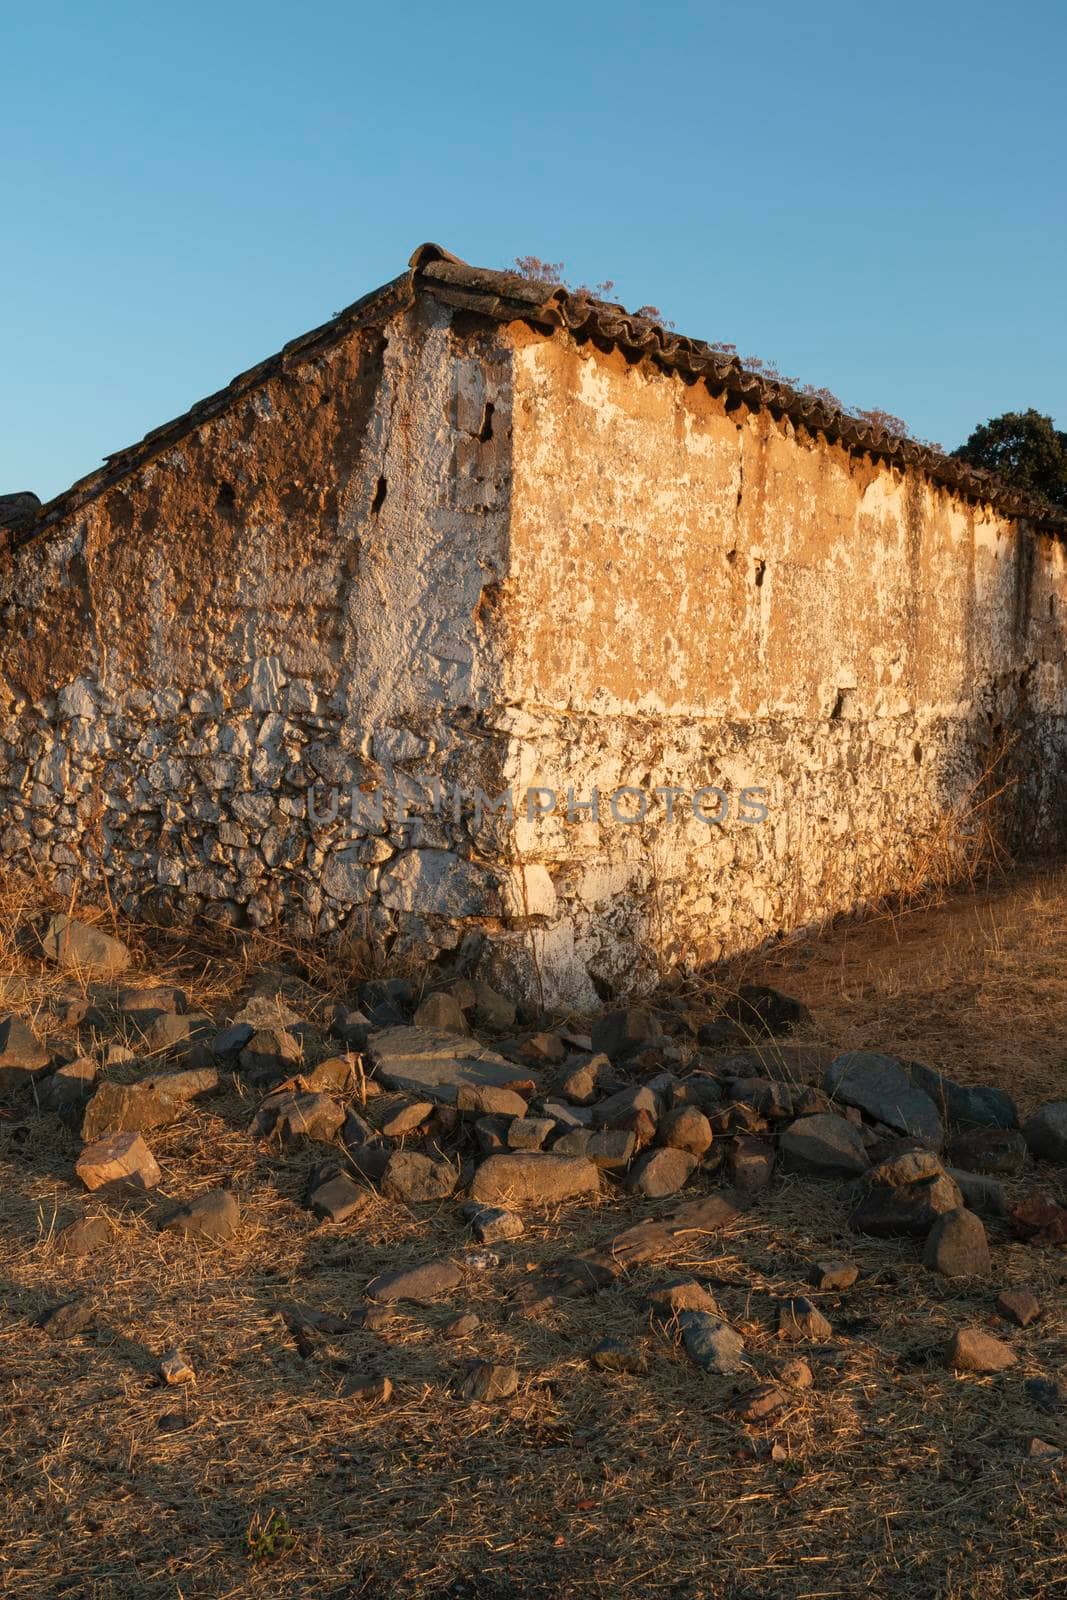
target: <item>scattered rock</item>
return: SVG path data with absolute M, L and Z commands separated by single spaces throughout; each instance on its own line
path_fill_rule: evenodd
M 413 1023 L 416 1027 L 431 1030 L 442 1031 L 459 1035 L 468 1035 L 471 1031 L 463 1011 L 454 995 L 446 992 L 437 992 L 427 997 L 416 1010 L 413 1017 Z
M 0 1094 L 8 1095 L 16 1093 L 30 1085 L 47 1070 L 51 1059 L 50 1052 L 20 1017 L 8 1015 L 0 1019 Z
M 481 1326 L 481 1320 L 475 1313 L 463 1313 L 451 1320 L 442 1330 L 445 1337 L 456 1339 L 470 1338 Z
M 37 1319 L 35 1325 L 48 1333 L 50 1337 L 61 1339 L 73 1338 L 86 1331 L 94 1325 L 97 1313 L 95 1305 L 85 1297 L 78 1297 L 46 1310 Z
M 253 1038 L 255 1031 L 251 1025 L 246 1023 L 239 1023 L 222 1029 L 215 1034 L 211 1042 L 211 1049 L 214 1056 L 219 1059 L 237 1058 Z
M 476 1086 L 462 1083 L 458 1088 L 455 1104 L 459 1112 L 481 1116 L 492 1115 L 524 1118 L 527 1113 L 527 1103 L 516 1090 L 490 1086 Z
M 1067 1244 L 1067 1210 L 1047 1195 L 1033 1194 L 1013 1207 L 1009 1215 L 1012 1228 L 1016 1235 L 1030 1243 L 1038 1246 Z
M 739 1396 L 731 1403 L 731 1408 L 743 1421 L 750 1422 L 763 1421 L 779 1412 L 792 1402 L 789 1396 L 775 1384 L 767 1383 L 759 1386 L 754 1390 Z
M 625 1168 L 634 1155 L 637 1141 L 634 1133 L 621 1129 L 607 1129 L 594 1133 L 583 1133 L 579 1136 L 585 1140 L 583 1153 L 602 1170 L 617 1171 Z M 560 1140 L 554 1148 L 562 1153 Z M 573 1134 L 564 1137 L 575 1139 Z
M 454 1192 L 457 1181 L 457 1171 L 449 1162 L 411 1151 L 395 1151 L 390 1156 L 381 1180 L 382 1193 L 391 1199 L 409 1203 L 418 1203 L 445 1199 Z
M 184 1236 L 216 1241 L 228 1239 L 236 1232 L 240 1224 L 240 1209 L 236 1198 L 230 1190 L 214 1189 L 205 1192 L 179 1208 L 161 1224 L 162 1231 L 179 1233 Z
M 533 1151 L 540 1150 L 548 1137 L 555 1129 L 555 1124 L 551 1119 L 520 1116 L 513 1119 L 508 1126 L 505 1142 L 509 1149 L 521 1151 Z
M 334 1037 L 338 1039 L 350 1050 L 360 1052 L 366 1047 L 373 1024 L 371 1020 L 362 1010 L 340 1003 L 335 1006 L 330 1023 L 330 1030 Z
M 928 1269 L 953 1278 L 983 1276 L 989 1273 L 992 1265 L 985 1228 L 979 1218 L 963 1207 L 943 1214 L 934 1224 L 924 1246 L 923 1263 Z
M 342 1171 L 316 1183 L 310 1191 L 308 1198 L 309 1207 L 316 1216 L 335 1223 L 343 1222 L 365 1209 L 368 1202 L 367 1191 L 356 1184 L 348 1174 Z
M 964 1086 L 955 1083 L 939 1072 L 916 1063 L 905 1064 L 913 1083 L 932 1100 L 949 1122 L 1012 1130 L 1018 1126 L 1017 1109 L 1011 1097 L 997 1088 L 985 1086 Z
M 92 1216 L 77 1219 L 66 1226 L 55 1235 L 53 1245 L 57 1253 L 77 1257 L 93 1253 L 107 1247 L 112 1240 L 112 1226 L 104 1216 Z
M 168 1386 L 196 1383 L 195 1373 L 191 1365 L 179 1349 L 175 1348 L 162 1357 L 159 1369 L 161 1379 Z
M 648 1360 L 644 1352 L 636 1345 L 618 1338 L 608 1337 L 600 1341 L 591 1352 L 591 1361 L 599 1369 L 607 1372 L 640 1375 L 648 1371 Z
M 1041 1315 L 1041 1307 L 1037 1298 L 1031 1290 L 1024 1288 L 1004 1290 L 997 1296 L 996 1309 L 1000 1315 L 1021 1328 L 1026 1328 Z
M 713 1141 L 713 1133 L 709 1119 L 696 1104 L 681 1104 L 669 1111 L 659 1124 L 657 1132 L 659 1140 L 665 1145 L 686 1151 L 699 1159 L 707 1152 Z
M 730 1082 L 730 1095 L 737 1102 L 749 1105 L 763 1117 L 778 1120 L 793 1117 L 794 1099 L 792 1089 L 786 1084 L 770 1079 L 748 1077 Z
M 1067 1166 L 1067 1100 L 1044 1104 L 1028 1118 L 1023 1128 L 1023 1135 L 1031 1153 L 1035 1158 Z
M 653 1199 L 669 1196 L 682 1188 L 697 1167 L 697 1158 L 687 1151 L 670 1147 L 648 1150 L 634 1162 L 627 1175 L 627 1187 L 632 1191 Z
M 492 1155 L 479 1166 L 470 1187 L 470 1197 L 479 1203 L 509 1205 L 551 1205 L 570 1198 L 599 1193 L 601 1181 L 597 1167 L 586 1158 L 539 1151 Z
M 299 1068 L 303 1058 L 302 1042 L 293 1034 L 282 1028 L 257 1030 L 240 1051 L 239 1058 L 241 1069 L 253 1085 L 269 1084 L 290 1076 Z
M 40 940 L 44 955 L 62 967 L 77 971 L 81 976 L 91 978 L 106 978 L 124 970 L 129 964 L 129 952 L 125 944 L 94 926 L 72 919 L 65 912 L 51 917 Z
M 360 1374 L 352 1377 L 346 1386 L 344 1392 L 345 1397 L 364 1405 L 386 1404 L 391 1398 L 395 1389 L 391 1380 L 387 1375 L 376 1375 L 372 1376 Z
M 508 1365 L 479 1361 L 467 1376 L 463 1386 L 463 1395 L 466 1399 L 486 1403 L 507 1398 L 516 1393 L 519 1385 L 519 1377 L 516 1367 Z
M 525 1225 L 521 1217 L 515 1213 L 498 1207 L 485 1207 L 467 1202 L 462 1209 L 475 1236 L 482 1245 L 490 1245 L 515 1239 L 525 1233 Z
M 81 1130 L 84 1141 L 92 1142 L 102 1138 L 108 1133 L 145 1132 L 173 1121 L 180 1112 L 182 1105 L 146 1083 L 122 1084 L 105 1081 L 97 1087 L 85 1109 Z
M 780 1140 L 780 1150 L 783 1166 L 786 1171 L 817 1177 L 852 1177 L 865 1172 L 869 1166 L 869 1160 L 860 1131 L 844 1118 L 830 1112 L 803 1117 L 793 1122 L 783 1133 Z
M 375 1100 L 372 1110 L 368 1112 L 368 1118 L 383 1136 L 394 1139 L 402 1138 L 414 1132 L 426 1122 L 434 1110 L 433 1102 L 425 1100 L 412 1101 L 398 1096 L 382 1096 Z
M 814 1287 L 826 1291 L 847 1291 L 855 1284 L 859 1276 L 859 1268 L 851 1262 L 837 1259 L 823 1259 L 815 1263 L 810 1270 L 809 1277 Z
M 557 1063 L 564 1060 L 567 1052 L 562 1039 L 558 1033 L 550 1032 L 538 1032 L 526 1040 L 521 1047 L 521 1054 L 527 1059 L 537 1062 Z
M 974 1173 L 997 1175 L 1011 1178 L 1021 1176 L 1026 1166 L 1028 1154 L 1026 1140 L 1020 1132 L 1009 1129 L 994 1129 L 984 1128 L 964 1132 L 951 1139 L 946 1151 L 946 1161 L 953 1166 Z
M 476 1022 L 492 1031 L 505 1032 L 515 1025 L 517 1013 L 515 1004 L 483 981 L 475 981 L 472 986 L 473 990 L 473 1008 Z
M 144 1048 L 150 1055 L 171 1054 L 193 1066 L 206 1066 L 215 1058 L 214 1041 L 217 1036 L 217 1029 L 211 1017 L 204 1013 L 177 1014 L 164 1012 L 156 1016 L 143 1030 Z
M 541 1109 L 544 1115 L 551 1118 L 559 1128 L 569 1131 L 576 1131 L 591 1128 L 593 1123 L 593 1108 L 574 1105 L 553 1099 L 548 1099 L 541 1102 Z
M 654 1123 L 658 1121 L 662 1108 L 659 1098 L 653 1090 L 646 1085 L 633 1085 L 613 1094 L 593 1108 L 593 1123 L 599 1127 L 628 1127 L 636 1112 L 645 1112 Z
M 335 1140 L 345 1122 L 346 1114 L 344 1108 L 330 1096 L 322 1093 L 287 1093 L 264 1103 L 254 1125 L 255 1134 L 261 1138 L 266 1132 L 289 1143 L 304 1139 L 317 1142 L 331 1143 Z
M 615 1235 L 598 1248 L 585 1253 L 582 1259 L 603 1265 L 614 1277 L 638 1264 L 666 1258 L 681 1251 L 689 1252 L 704 1239 L 729 1227 L 739 1216 L 739 1210 L 720 1194 L 710 1194 L 683 1204 L 668 1217 L 643 1221 Z
M 940 1150 L 944 1139 L 943 1126 L 934 1101 L 914 1084 L 903 1063 L 894 1057 L 869 1051 L 851 1051 L 835 1059 L 826 1070 L 824 1085 L 826 1092 L 847 1104 L 855 1106 L 871 1117 L 899 1133 L 919 1139 L 934 1152 Z
M 684 1311 L 698 1311 L 716 1317 L 721 1317 L 720 1308 L 711 1294 L 694 1278 L 672 1280 L 654 1285 L 645 1294 L 645 1305 L 662 1319 L 666 1320 Z
M 460 1268 L 451 1261 L 433 1261 L 377 1275 L 367 1286 L 365 1291 L 369 1299 L 390 1303 L 408 1301 L 420 1304 L 428 1304 L 441 1296 L 449 1294 L 461 1285 L 463 1278 Z
M 100 1069 L 97 1062 L 86 1056 L 64 1065 L 37 1086 L 38 1104 L 42 1110 L 73 1119 L 79 1119 L 95 1087 Z
M 1001 1371 L 1015 1364 L 1017 1358 L 1013 1350 L 1006 1344 L 978 1328 L 959 1329 L 953 1337 L 948 1350 L 948 1359 L 951 1366 L 958 1370 L 979 1373 L 993 1373 Z
M 850 1224 L 856 1230 L 877 1237 L 911 1236 L 924 1238 L 939 1216 L 962 1207 L 962 1197 L 956 1184 L 946 1174 L 935 1156 L 925 1151 L 910 1151 L 881 1163 L 854 1183 L 857 1202 L 850 1216 Z
M 779 1308 L 778 1338 L 789 1341 L 811 1340 L 818 1342 L 832 1338 L 832 1326 L 828 1320 L 808 1298 L 801 1296 L 786 1300 Z
M 461 1086 L 510 1088 L 522 1075 L 514 1064 L 473 1040 L 464 1040 L 451 1033 L 401 1025 L 377 1031 L 371 1035 L 368 1046 L 379 1079 L 389 1087 L 423 1094 L 436 1101 L 454 1104 Z
M 106 1137 L 85 1147 L 75 1163 L 75 1172 L 89 1191 L 112 1190 L 117 1193 L 127 1192 L 144 1193 L 155 1189 L 161 1180 L 160 1169 L 142 1136 L 135 1132 L 125 1132 Z
M 658 1022 L 649 1012 L 635 1008 L 611 1010 L 597 1018 L 592 1027 L 591 1040 L 594 1053 L 606 1055 L 614 1065 L 649 1047 L 654 1047 L 661 1042 L 662 1034 Z
M 778 1376 L 778 1381 L 788 1387 L 799 1390 L 807 1390 L 811 1388 L 814 1381 L 811 1369 L 807 1362 L 797 1357 L 783 1362 L 779 1369 Z
M 118 1010 L 138 1021 L 149 1020 L 162 1013 L 177 1013 L 186 1010 L 188 1002 L 185 992 L 178 987 L 167 985 L 155 985 L 127 988 L 118 994 L 115 1003 Z
M 983 1216 L 1001 1217 L 1007 1214 L 1007 1204 L 1002 1187 L 995 1179 L 957 1168 L 946 1167 L 946 1173 L 959 1187 L 966 1209 Z
M 756 1138 L 743 1136 L 734 1141 L 728 1154 L 728 1169 L 731 1180 L 740 1196 L 750 1198 L 763 1191 L 769 1186 L 773 1173 L 776 1156 L 772 1145 Z
M 604 1091 L 606 1084 L 613 1080 L 610 1059 L 602 1053 L 593 1056 L 587 1061 L 574 1068 L 562 1081 L 558 1091 L 566 1100 L 582 1106 L 591 1105 Z
M 719 1317 L 702 1311 L 680 1311 L 678 1321 L 687 1353 L 695 1363 L 709 1373 L 728 1375 L 742 1371 L 744 1342 L 741 1336 Z

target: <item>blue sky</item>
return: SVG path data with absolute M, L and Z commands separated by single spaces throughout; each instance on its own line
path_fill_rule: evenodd
M 45 498 L 403 267 L 415 244 L 430 238 L 480 265 L 505 265 L 520 252 L 563 261 L 574 280 L 614 279 L 624 304 L 656 303 L 682 332 L 729 341 L 860 406 L 882 406 L 950 449 L 988 415 L 1033 405 L 1067 427 L 1067 234 L 1064 70 L 1067 8 L 1058 3 L 976 4 L 703 3 L 452 6 L 413 0 L 402 6 L 227 0 L 161 8 L 119 0 L 40 0 L 35 10 L 8 2 L 0 11 L 0 492 L 31 488 Z

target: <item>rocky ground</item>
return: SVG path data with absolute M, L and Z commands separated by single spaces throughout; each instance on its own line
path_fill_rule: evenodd
M 4 1276 L 0 1328 L 0 1582 L 6 1592 L 47 1596 L 421 1595 L 928 1596 L 1067 1594 L 1067 1073 L 1058 1041 L 1044 1058 L 1034 1042 L 1067 1022 L 1067 897 L 1024 879 L 984 900 L 781 953 L 758 969 L 668 985 L 650 1001 L 588 1019 L 544 1016 L 469 979 L 371 977 L 324 954 L 188 940 L 44 913 L 30 902 L 9 910 L 0 976 L 0 1143 Z M 1005 954 L 1034 940 L 1036 905 L 1047 945 L 1011 984 Z M 969 998 L 968 1022 L 945 1002 L 946 987 Z

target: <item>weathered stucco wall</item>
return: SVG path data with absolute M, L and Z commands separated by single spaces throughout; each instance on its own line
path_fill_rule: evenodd
M 498 982 L 541 983 L 547 1000 L 582 1004 L 650 981 L 666 961 L 711 959 L 915 879 L 1005 734 L 1016 734 L 1021 829 L 1031 844 L 1051 843 L 1064 813 L 1064 549 L 928 480 L 835 445 L 623 355 L 415 295 L 308 358 L 281 368 L 2 560 L 0 575 L 0 864 L 86 894 L 154 919 L 206 916 L 253 927 L 282 921 L 303 936 L 367 931 L 401 953 L 485 958 Z M 609 796 L 624 784 L 647 796 L 648 817 L 633 827 L 612 817 Z M 718 784 L 733 808 L 721 826 L 694 816 L 690 795 Z M 743 821 L 738 803 L 744 787 L 766 790 L 767 821 Z M 527 789 L 554 790 L 555 811 L 526 817 Z M 511 787 L 516 817 L 472 806 Z M 600 790 L 600 812 L 566 815 L 568 787 L 579 806 Z
M 922 477 L 806 435 L 764 411 L 730 410 L 706 388 L 560 336 L 544 339 L 515 329 L 515 430 L 510 573 L 505 600 L 507 700 L 523 708 L 511 751 L 512 781 L 601 796 L 600 821 L 540 818 L 519 833 L 524 853 L 548 869 L 556 890 L 556 918 L 539 935 L 548 953 L 573 944 L 580 964 L 615 986 L 639 963 L 648 977 L 662 958 L 712 959 L 915 880 L 932 854 L 941 866 L 983 771 L 1007 735 L 1019 736 L 1013 758 L 997 772 L 1021 780 L 1015 812 L 1026 843 L 1049 844 L 1062 827 L 1065 771 L 1063 546 L 971 505 Z M 620 783 L 640 788 L 721 786 L 734 799 L 733 814 L 719 827 L 696 821 L 686 800 L 653 799 L 643 825 L 619 825 L 604 800 Z M 767 789 L 768 820 L 756 826 L 739 820 L 736 798 L 746 784 Z

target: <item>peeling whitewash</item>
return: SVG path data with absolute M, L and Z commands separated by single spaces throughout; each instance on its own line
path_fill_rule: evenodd
M 849 451 L 639 362 L 517 323 L 503 326 L 424 298 L 283 373 L 5 558 L 0 577 L 0 859 L 8 868 L 113 901 L 144 918 L 287 926 L 304 937 L 366 932 L 398 954 L 475 963 L 515 988 L 540 983 L 549 1003 L 584 1005 L 649 983 L 666 964 L 713 960 L 910 882 L 948 815 L 964 806 L 992 753 L 1014 735 L 1015 837 L 1038 848 L 1058 840 L 1064 815 L 1063 547 L 908 470 Z M 680 790 L 670 822 L 658 795 L 640 826 L 615 821 L 607 803 L 617 788 Z M 494 798 L 510 787 L 516 814 L 452 812 L 452 787 Z M 726 792 L 732 812 L 722 826 L 696 819 L 689 797 L 709 784 Z M 556 792 L 556 810 L 527 819 L 524 796 L 538 786 Z M 740 817 L 741 790 L 766 790 L 766 821 Z M 384 789 L 404 796 L 411 820 L 375 808 Z M 585 810 L 567 820 L 567 789 Z

